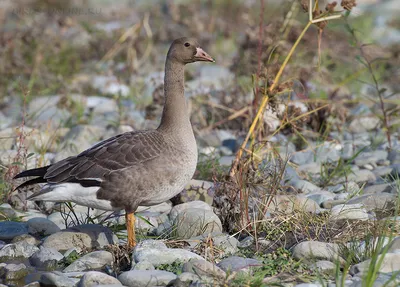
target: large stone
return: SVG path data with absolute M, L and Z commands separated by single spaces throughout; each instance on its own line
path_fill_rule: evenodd
M 218 216 L 213 212 L 208 210 L 193 208 L 184 211 L 178 214 L 173 223 L 175 226 L 175 233 L 177 237 L 182 239 L 190 238 L 194 236 L 216 232 L 222 232 L 222 225 L 220 220 Z
M 302 260 L 306 259 L 323 260 L 327 260 L 333 262 L 337 260 L 341 260 L 339 256 L 339 245 L 332 243 L 323 242 L 315 241 L 305 241 L 298 244 L 294 247 L 292 252 L 295 259 Z
M 46 218 L 32 218 L 27 221 L 28 230 L 30 234 L 35 235 L 41 236 L 41 237 L 50 235 L 60 231 L 60 228 L 54 223 Z
M 39 251 L 39 248 L 33 245 L 31 245 L 25 242 L 17 242 L 19 243 L 14 243 L 6 245 L 0 250 L 0 261 L 9 259 L 10 258 L 16 258 L 20 257 L 24 258 L 28 258 L 34 254 L 35 252 Z
M 57 271 L 52 271 L 54 272 L 47 272 L 42 274 L 39 281 L 40 281 L 42 287 L 43 286 L 48 286 L 67 287 L 75 287 L 81 279 L 68 277 L 67 275 Z
M 355 220 L 368 220 L 369 216 L 366 209 L 365 208 L 364 209 L 362 204 L 340 204 L 333 207 L 332 206 L 331 213 L 331 219 L 334 220 L 346 219 Z
M 377 193 L 373 194 L 369 194 L 358 196 L 353 198 L 348 201 L 348 204 L 362 204 L 368 211 L 383 210 L 390 210 L 390 209 L 395 207 L 397 200 L 397 195 L 395 194 L 383 193 Z
M 12 221 L 2 221 L 4 222 L 0 222 L 0 240 L 10 240 L 19 235 L 26 234 L 28 233 L 28 229 L 25 223 L 16 222 Z
M 210 276 L 220 278 L 222 279 L 226 277 L 226 273 L 221 269 L 215 265 L 205 260 L 192 259 L 185 263 L 184 262 L 183 269 L 182 267 L 183 272 L 190 272 L 195 274 L 201 277 L 202 276 Z
M 232 256 L 227 258 L 226 258 L 217 264 L 217 266 L 226 272 L 236 272 L 240 271 L 247 272 L 251 272 L 251 268 L 261 267 L 263 263 L 255 259 L 239 257 L 237 256 Z
M 116 278 L 101 272 L 95 271 L 90 271 L 85 273 L 85 274 L 81 279 L 78 284 L 78 287 L 90 287 L 108 285 L 116 285 L 116 286 L 120 285 L 122 286 L 121 282 L 117 279 Z
M 106 267 L 107 266 L 111 266 L 113 263 L 113 256 L 110 252 L 106 251 L 95 251 L 85 255 L 78 259 L 73 262 L 62 271 L 65 272 L 74 272 L 81 271 L 96 270 L 100 270 Z
M 398 272 L 400 271 L 400 253 L 388 253 L 380 255 L 379 255 L 376 262 L 380 262 L 379 266 L 373 267 L 375 268 L 379 268 L 379 272 L 385 273 Z M 350 272 L 351 274 L 355 274 L 368 272 L 369 269 L 371 264 L 377 264 L 372 262 L 371 258 L 367 260 L 362 262 L 351 267 Z
M 205 260 L 200 256 L 187 250 L 175 248 L 167 248 L 165 244 L 159 241 L 153 240 L 146 240 L 139 243 L 135 248 L 133 254 L 133 261 L 139 263 L 137 262 L 145 261 L 149 262 L 156 267 L 163 264 L 171 264 L 175 262 L 181 262 L 183 263 L 189 261 L 190 259 L 194 259 Z
M 165 271 L 157 270 L 130 270 L 132 271 L 123 272 L 120 276 L 119 274 L 118 280 L 124 285 L 130 287 L 138 287 L 159 286 L 170 286 L 174 281 L 178 277 L 174 273 Z
M 20 280 L 24 278 L 28 273 L 27 266 L 26 268 L 25 264 L 19 263 L 21 264 L 15 264 L 11 263 L 6 265 L 2 268 L 0 270 L 0 277 L 4 277 L 5 280 Z
M 48 269 L 49 268 L 55 268 L 58 262 L 64 258 L 64 257 L 61 253 L 54 249 L 41 246 L 39 251 L 38 251 L 32 255 L 29 259 L 30 263 L 34 266 L 36 267 Z
M 183 212 L 184 211 L 192 209 L 200 209 L 212 211 L 212 209 L 210 205 L 203 201 L 196 200 L 198 201 L 193 201 L 180 204 L 173 207 L 169 215 L 171 221 L 174 221 L 178 214 Z
M 44 247 L 53 248 L 59 251 L 62 250 L 67 250 L 74 247 L 78 247 L 82 249 L 101 248 L 110 244 L 117 244 L 119 241 L 109 228 L 100 225 L 90 224 L 85 224 L 83 225 L 75 226 L 56 233 L 49 236 L 44 240 L 43 245 Z
M 313 200 L 300 195 L 297 196 L 293 195 L 277 195 L 272 198 L 270 205 L 268 207 L 268 212 L 272 213 L 277 212 L 282 212 L 286 214 L 291 214 L 291 213 L 300 211 L 314 213 L 318 213 L 321 209 L 317 203 Z

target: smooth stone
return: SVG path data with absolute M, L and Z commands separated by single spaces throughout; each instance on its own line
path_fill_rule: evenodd
M 6 245 L 0 250 L 0 258 L 1 260 L 5 260 L 8 258 L 17 258 L 19 257 L 28 258 L 34 254 L 35 252 L 39 251 L 39 248 L 33 245 L 28 244 L 25 242 L 17 242 L 19 243 L 14 243 Z
M 321 188 L 308 181 L 304 180 L 295 180 L 291 181 L 291 186 L 299 191 L 299 192 L 308 194 L 309 193 L 316 193 L 321 192 Z
M 321 242 L 317 241 L 303 241 L 295 246 L 293 249 L 292 254 L 294 258 L 300 260 L 309 259 L 326 260 L 331 261 L 342 260 L 339 256 L 339 245 L 334 243 Z
M 320 284 L 310 283 L 300 283 L 302 284 L 298 284 L 293 287 L 322 287 L 324 286 Z
M 221 250 L 222 250 L 224 255 L 228 255 L 235 254 L 238 250 L 238 246 L 239 242 L 235 237 L 228 234 L 221 234 L 212 237 L 214 246 L 215 246 Z
M 385 254 L 379 255 L 377 261 L 378 263 L 381 259 L 382 260 L 380 265 L 379 268 L 379 272 L 386 273 L 395 272 L 399 272 L 400 270 L 400 253 L 387 253 Z M 371 263 L 371 259 L 362 262 L 358 264 L 354 265 L 350 268 L 350 274 L 354 275 L 355 274 L 368 272 Z
M 42 274 L 39 281 L 40 281 L 41 285 L 47 286 L 68 287 L 75 287 L 81 279 L 68 277 L 67 275 L 57 271 L 52 271 L 54 272 L 47 272 Z
M 90 287 L 107 285 L 111 285 L 122 286 L 121 282 L 117 279 L 116 278 L 101 272 L 95 271 L 88 271 L 90 272 L 86 272 L 80 280 L 77 287 Z
M 96 251 L 89 253 L 79 258 L 73 262 L 62 271 L 65 272 L 75 272 L 79 271 L 98 270 L 103 269 L 105 266 L 114 264 L 113 263 L 113 256 L 110 252 L 106 251 Z
M 378 167 L 373 170 L 374 175 L 378 178 L 381 177 L 385 177 L 393 173 L 393 169 L 392 167 L 384 166 L 380 166 L 382 167 Z
M 32 218 L 27 221 L 28 230 L 29 234 L 35 235 L 46 236 L 53 234 L 60 231 L 60 228 L 54 223 L 46 218 Z
M 148 261 L 156 267 L 163 264 L 171 264 L 175 262 L 186 262 L 192 259 L 196 259 L 205 260 L 200 256 L 187 250 L 175 248 L 168 248 L 163 242 L 155 240 L 145 240 L 139 243 L 138 243 L 133 252 L 133 261 L 137 263 L 143 261 Z
M 364 196 L 366 194 L 373 194 L 387 192 L 385 193 L 390 193 L 395 190 L 394 189 L 392 185 L 393 184 L 388 183 L 384 184 L 380 184 L 368 186 L 363 189 Z
M 61 254 L 61 253 L 54 249 L 50 248 L 46 248 L 42 246 L 40 246 L 40 250 L 34 253 L 29 259 L 31 265 L 41 268 L 49 268 L 53 267 L 55 268 L 57 263 L 65 257 Z
M 226 272 L 236 272 L 240 271 L 247 272 L 245 273 L 251 272 L 251 268 L 261 267 L 263 263 L 255 259 L 239 257 L 237 256 L 232 256 L 222 260 L 222 261 L 217 264 L 217 266 Z
M 202 209 L 195 208 L 191 209 L 188 209 L 182 212 L 178 213 L 174 220 L 173 225 L 175 225 L 175 229 L 174 232 L 177 237 L 182 239 L 186 239 L 203 234 L 206 234 L 214 232 L 222 232 L 222 224 L 218 216 L 212 211 Z
M 132 264 L 131 270 L 155 270 L 155 268 L 153 264 L 149 262 L 144 260 L 145 261 L 141 261 L 135 264 Z
M 67 250 L 74 247 L 78 247 L 82 249 L 101 248 L 107 245 L 114 244 L 118 244 L 119 240 L 112 232 L 109 228 L 100 225 L 94 224 L 83 224 L 85 225 L 80 225 L 66 229 L 60 232 L 55 233 L 49 236 L 44 240 L 43 245 L 45 247 L 53 248 L 59 251 L 62 250 Z
M 378 194 L 370 194 L 358 196 L 353 198 L 348 201 L 348 204 L 362 204 L 368 211 L 375 210 L 387 210 L 395 207 L 397 200 L 397 195 L 395 194 L 384 193 L 380 193 Z
M 192 285 L 197 283 L 201 284 L 203 282 L 204 284 L 204 278 L 205 277 L 201 278 L 197 275 L 190 272 L 184 272 L 180 274 L 179 274 L 174 284 L 178 287 L 179 286 L 198 286 L 196 285 Z
M 192 259 L 183 264 L 182 271 L 185 272 L 190 272 L 195 274 L 201 277 L 204 276 L 210 276 L 214 277 L 221 278 L 221 279 L 226 278 L 226 273 L 221 269 L 212 263 L 205 260 Z
M 254 242 L 254 240 L 253 236 L 247 236 L 238 243 L 237 247 L 243 249 L 243 248 L 247 248 L 251 246 Z
M 171 211 L 172 207 L 172 203 L 169 201 L 165 202 L 163 202 L 163 203 L 152 206 L 139 206 L 136 212 L 151 212 L 164 213 L 168 213 Z
M 364 152 L 360 154 L 356 157 L 354 161 L 356 165 L 360 166 L 366 165 L 371 163 L 375 163 L 381 160 L 386 160 L 388 156 L 388 152 L 384 150 L 375 150 L 377 151 L 368 152 Z
M 330 261 L 324 260 L 320 260 L 316 262 L 312 264 L 311 263 L 311 268 L 317 269 L 321 271 L 328 271 L 335 270 L 337 267 L 338 266 L 334 263 Z
M 325 189 L 327 189 L 327 191 L 334 193 L 339 193 L 346 192 L 352 194 L 357 192 L 361 189 L 360 188 L 357 183 L 353 182 L 354 181 L 351 181 L 347 182 L 339 184 L 333 186 L 329 186 Z
M 335 197 L 336 196 L 332 193 L 328 191 L 321 190 L 321 191 L 314 193 L 306 195 L 307 198 L 311 199 L 317 203 L 317 204 L 321 205 L 321 203 L 325 202 L 325 201 L 334 199 Z
M 357 183 L 361 183 L 365 182 L 372 183 L 376 181 L 378 179 L 377 178 L 373 172 L 369 170 L 363 169 L 361 170 L 355 170 L 351 173 L 346 176 L 348 177 L 341 177 L 333 181 L 339 184 L 340 183 L 344 183 L 348 181 L 353 181 Z
M 304 174 L 320 174 L 321 170 L 321 163 L 313 162 L 309 163 L 308 163 L 300 165 L 297 169 L 298 172 Z
M 51 248 L 60 251 L 65 251 L 71 248 L 76 247 L 83 249 L 92 249 L 92 241 L 91 237 L 87 234 L 78 232 L 61 231 L 51 235 L 44 239 L 42 246 L 47 248 Z
M 6 264 L 5 266 L 1 268 L 1 272 L 3 275 L 4 279 L 9 280 L 19 280 L 24 278 L 28 273 L 27 267 L 25 266 L 26 265 L 21 263 L 17 264 L 9 263 L 11 264 Z
M 321 211 L 321 209 L 317 203 L 313 200 L 300 195 L 294 196 L 296 195 L 277 195 L 273 197 L 273 198 L 268 208 L 268 212 L 272 213 L 277 212 L 283 212 L 286 214 L 290 214 L 297 211 L 301 211 L 305 212 L 316 213 Z
M 180 204 L 173 207 L 169 215 L 171 221 L 174 221 L 178 214 L 183 212 L 187 210 L 196 209 L 200 209 L 212 211 L 212 209 L 210 205 L 203 201 L 196 200 L 198 201 L 193 201 Z
M 362 116 L 364 117 L 359 117 L 352 120 L 349 126 L 350 133 L 351 132 L 356 133 L 360 133 L 370 131 L 376 129 L 379 125 L 381 121 L 378 117 L 374 116 Z
M 331 213 L 331 220 L 349 219 L 356 220 L 368 220 L 369 216 L 367 211 L 363 206 L 362 204 L 340 204 L 333 207 L 332 206 Z
M 19 235 L 26 234 L 28 233 L 28 229 L 26 225 L 26 224 L 20 222 L 8 221 L 4 221 L 0 222 L 0 240 L 10 240 Z
M 395 238 L 394 238 L 390 244 L 387 252 L 390 253 L 394 253 L 392 252 L 399 251 L 400 249 L 400 236 L 399 236 Z
M 118 280 L 124 285 L 130 287 L 138 287 L 159 286 L 166 286 L 171 284 L 177 279 L 177 275 L 171 272 L 164 271 L 158 270 L 133 270 L 125 272 L 118 276 Z
M 24 234 L 14 237 L 11 243 L 20 243 L 24 242 L 28 244 L 29 245 L 33 245 L 37 246 L 39 244 L 39 240 L 36 239 L 36 238 L 29 234 Z

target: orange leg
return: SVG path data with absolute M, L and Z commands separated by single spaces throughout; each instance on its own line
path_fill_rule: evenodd
M 126 218 L 126 222 L 128 237 L 128 247 L 131 248 L 135 247 L 136 243 L 135 224 L 135 217 L 133 212 L 126 212 L 125 216 Z

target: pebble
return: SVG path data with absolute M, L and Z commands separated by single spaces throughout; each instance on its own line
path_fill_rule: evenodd
M 296 245 L 293 249 L 292 254 L 294 258 L 299 260 L 310 259 L 315 259 L 333 261 L 337 260 L 339 255 L 339 245 L 334 243 L 321 242 L 317 241 L 303 241 Z
M 153 240 L 145 240 L 137 244 L 134 250 L 133 255 L 133 261 L 137 263 L 143 261 L 149 262 L 156 267 L 163 264 L 171 264 L 175 262 L 181 262 L 183 263 L 188 261 L 191 259 L 195 259 L 204 260 L 202 257 L 194 253 L 184 249 L 173 248 L 169 248 L 163 243 L 159 241 Z
M 27 258 L 31 257 L 35 252 L 39 251 L 39 248 L 34 245 L 31 245 L 25 242 L 17 242 L 19 243 L 14 243 L 6 245 L 0 250 L 0 261 L 5 260 L 9 258 L 19 258 L 17 257 Z
M 77 285 L 80 280 L 79 278 L 72 278 L 61 272 L 57 271 L 53 271 L 51 272 L 47 272 L 42 274 L 39 281 L 40 281 L 41 285 L 47 286 L 74 287 Z
M 111 285 L 122 286 L 121 282 L 117 279 L 116 278 L 101 272 L 95 271 L 89 271 L 84 274 L 80 280 L 77 286 L 78 287 L 91 287 L 96 286 Z
M 226 277 L 226 272 L 221 269 L 215 265 L 205 260 L 193 259 L 192 259 L 183 264 L 182 271 L 185 272 L 190 272 L 197 275 L 201 277 L 206 276 L 216 277 L 222 279 Z
M 158 270 L 133 270 L 125 272 L 118 276 L 118 280 L 124 285 L 130 287 L 138 287 L 159 286 L 166 286 L 171 284 L 177 279 L 177 275 L 171 272 Z
M 41 268 L 47 269 L 51 268 L 55 268 L 58 262 L 64 258 L 64 257 L 61 253 L 56 250 L 52 248 L 46 248 L 42 246 L 40 246 L 40 250 L 34 253 L 29 259 L 31 265 Z
M 28 229 L 25 223 L 10 221 L 4 221 L 0 222 L 0 240 L 10 240 L 19 235 L 26 234 L 28 233 Z
M 54 223 L 46 218 L 32 218 L 27 221 L 28 230 L 29 234 L 40 236 L 42 237 L 50 235 L 60 231 L 60 228 Z
M 240 271 L 245 272 L 247 273 L 252 272 L 252 268 L 261 267 L 263 263 L 255 259 L 239 257 L 237 256 L 232 256 L 222 260 L 222 261 L 217 264 L 217 266 L 226 272 L 236 272 Z
M 380 265 L 376 267 L 379 268 L 379 272 L 388 273 L 395 272 L 399 272 L 400 270 L 400 253 L 387 253 L 378 256 L 377 261 L 379 263 L 381 259 L 382 260 Z M 352 275 L 361 273 L 362 274 L 368 271 L 370 267 L 371 263 L 371 259 L 368 259 L 358 264 L 354 265 L 350 268 L 350 274 L 353 274 Z
M 7 264 L 3 267 L 2 268 L 1 273 L 3 273 L 3 276 L 5 280 L 20 280 L 24 278 L 28 273 L 27 266 L 26 268 L 25 264 L 20 263 L 18 264 L 14 264 L 10 263 L 12 264 Z
M 105 268 L 105 266 L 110 265 L 110 267 L 113 263 L 113 256 L 110 252 L 106 251 L 95 251 L 85 255 L 80 258 L 79 258 L 73 262 L 62 271 L 65 272 L 74 272 L 81 271 L 96 270 L 100 270 Z
M 332 206 L 331 213 L 331 219 L 334 220 L 346 219 L 359 220 L 368 220 L 369 216 L 367 211 L 363 206 L 362 204 L 340 204 L 333 207 Z

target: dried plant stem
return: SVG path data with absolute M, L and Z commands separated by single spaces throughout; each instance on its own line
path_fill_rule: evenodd
M 269 95 L 265 94 L 260 105 L 256 115 L 243 142 L 240 148 L 237 153 L 234 161 L 231 167 L 229 177 L 233 177 L 235 174 L 241 157 L 246 146 L 248 141 L 253 134 L 256 126 L 262 115 L 267 105 L 269 100 Z M 272 93 L 277 85 L 283 73 L 283 71 L 294 52 L 296 48 L 305 34 L 306 32 L 313 23 L 312 21 L 309 21 L 299 36 L 286 57 L 275 78 L 272 84 L 268 90 L 268 92 Z

